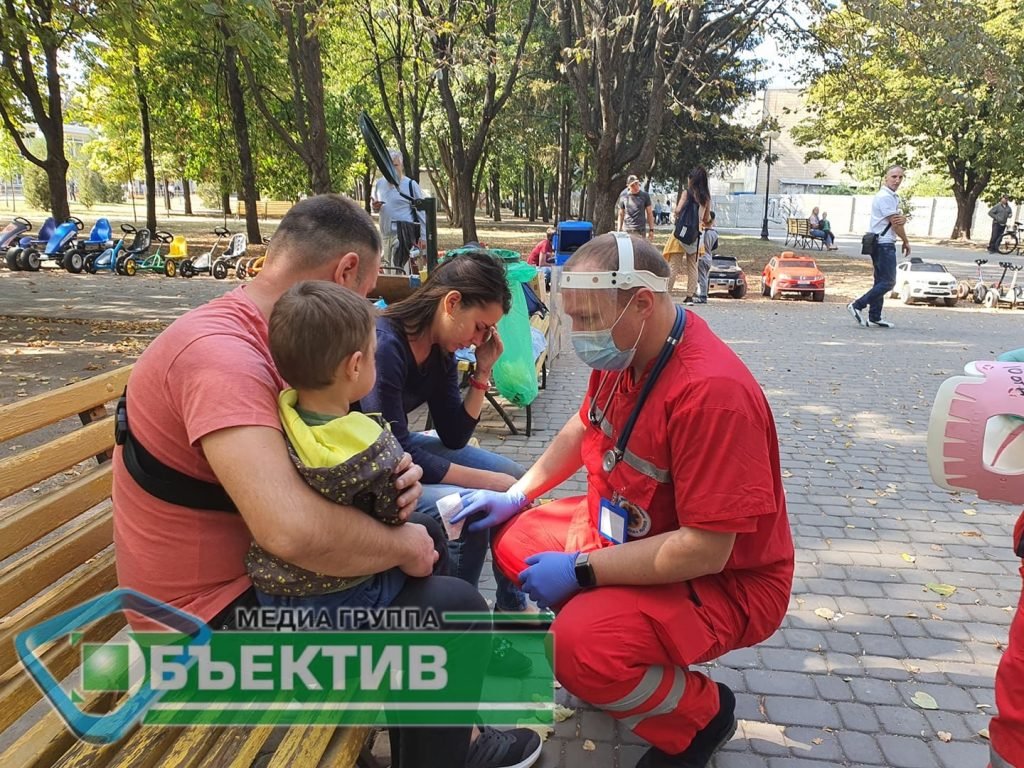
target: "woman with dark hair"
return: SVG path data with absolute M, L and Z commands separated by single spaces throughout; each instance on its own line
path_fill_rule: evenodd
M 376 383 L 373 393 L 362 401 L 363 412 L 379 412 L 390 423 L 393 434 L 423 471 L 423 494 L 418 510 L 438 518 L 437 501 L 464 488 L 506 491 L 525 471 L 515 461 L 467 444 L 478 422 L 490 382 L 492 368 L 504 349 L 495 324 L 511 308 L 511 296 L 502 263 L 484 251 L 467 251 L 441 263 L 414 294 L 384 310 L 377 322 Z M 450 543 L 451 573 L 474 585 L 478 583 L 489 541 L 488 531 L 470 532 L 467 525 L 458 539 Z M 503 576 L 499 576 L 496 608 L 505 611 L 523 611 L 526 606 L 525 596 Z M 455 350 L 475 346 L 476 366 L 465 395 L 461 395 Z M 426 403 L 436 430 L 437 436 L 409 431 L 408 414 Z
M 683 215 L 687 205 L 694 205 L 698 208 L 697 219 L 700 233 L 710 224 L 711 200 L 707 172 L 704 167 L 698 165 L 689 172 L 687 188 L 681 193 L 675 209 L 677 219 Z M 683 244 L 683 253 L 678 253 L 673 256 L 671 286 L 674 287 L 676 279 L 685 270 L 687 278 L 687 288 L 684 303 L 690 303 L 706 301 L 706 296 L 701 297 L 699 293 L 698 268 L 699 251 L 702 238 L 699 234 L 691 245 Z

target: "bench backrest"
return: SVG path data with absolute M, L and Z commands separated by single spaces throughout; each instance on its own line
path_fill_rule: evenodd
M 0 571 L 0 733 L 40 699 L 40 692 L 17 660 L 13 640 L 19 632 L 116 586 L 112 541 L 111 470 L 109 456 L 114 444 L 113 415 L 106 405 L 120 396 L 127 382 L 131 365 L 53 391 L 0 406 L 0 541 L 0 559 L 9 561 Z M 42 651 L 43 662 L 59 680 L 78 666 L 79 648 L 64 641 Z M 99 622 L 88 631 L 88 640 L 106 640 L 124 626 L 120 616 Z

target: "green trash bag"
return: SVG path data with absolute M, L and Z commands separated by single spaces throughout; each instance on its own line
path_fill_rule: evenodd
M 536 398 L 539 391 L 533 349 L 532 335 L 526 300 L 522 285 L 532 280 L 537 274 L 537 267 L 519 261 L 506 263 L 506 274 L 512 297 L 511 311 L 498 322 L 497 327 L 505 349 L 493 368 L 494 384 L 499 393 L 509 401 L 518 406 L 530 405 Z

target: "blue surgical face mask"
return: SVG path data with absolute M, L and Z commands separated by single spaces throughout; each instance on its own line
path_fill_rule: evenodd
M 630 301 L 610 328 L 598 331 L 571 331 L 570 336 L 576 355 L 588 366 L 594 369 L 603 371 L 622 370 L 629 366 L 635 354 L 638 343 L 643 331 L 642 327 L 633 346 L 626 350 L 619 350 L 615 344 L 612 333 L 615 327 L 632 301 L 632 296 Z

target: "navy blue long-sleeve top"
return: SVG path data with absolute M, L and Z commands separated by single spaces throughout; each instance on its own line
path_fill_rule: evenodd
M 422 365 L 417 364 L 405 333 L 395 320 L 380 316 L 377 320 L 376 380 L 374 391 L 360 402 L 362 412 L 379 413 L 390 423 L 392 432 L 416 463 L 422 467 L 424 484 L 441 483 L 451 464 L 449 460 L 411 446 L 407 415 L 423 403 L 427 404 L 440 440 L 447 448 L 458 449 L 466 446 L 478 422 L 466 412 L 460 393 L 458 368 L 454 356 L 434 346 Z

